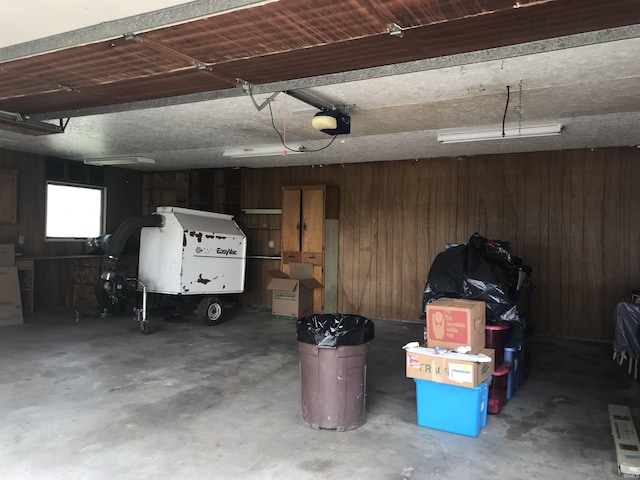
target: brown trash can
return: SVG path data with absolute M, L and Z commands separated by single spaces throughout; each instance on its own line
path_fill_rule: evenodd
M 305 423 L 314 429 L 333 429 L 340 431 L 355 429 L 365 422 L 366 378 L 368 343 L 352 346 L 325 347 L 299 342 L 299 350 L 302 399 L 302 416 Z

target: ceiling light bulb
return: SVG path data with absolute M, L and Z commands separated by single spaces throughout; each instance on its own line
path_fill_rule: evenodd
M 327 110 L 316 113 L 312 120 L 312 127 L 329 135 L 350 134 L 350 124 L 351 120 L 350 116 L 339 110 Z
M 317 130 L 331 129 L 332 130 L 337 128 L 337 119 L 333 117 L 329 116 L 322 115 L 318 115 L 313 117 L 312 122 L 312 127 Z

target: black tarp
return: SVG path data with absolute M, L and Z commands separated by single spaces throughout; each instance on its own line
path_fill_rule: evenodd
M 626 353 L 631 358 L 636 358 L 640 357 L 640 304 L 636 304 L 628 302 L 619 302 L 614 309 L 612 316 L 612 320 L 614 327 L 614 338 L 613 343 L 614 351 Z
M 517 302 L 517 286 L 520 269 L 530 273 L 530 268 L 522 265 L 522 260 L 509 254 L 509 243 L 489 240 L 475 233 L 465 245 L 454 246 L 437 255 L 430 269 L 423 296 L 422 312 L 424 312 L 426 304 L 443 297 L 485 301 L 486 305 L 487 321 L 518 321 Z
M 620 366 L 628 360 L 628 373 L 633 375 L 634 379 L 638 379 L 638 364 L 640 357 L 640 304 L 622 301 L 617 304 L 612 314 L 612 321 L 614 328 L 614 338 L 613 342 L 614 354 L 614 359 Z

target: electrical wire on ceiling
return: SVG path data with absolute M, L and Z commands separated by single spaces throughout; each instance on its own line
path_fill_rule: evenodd
M 335 140 L 338 135 L 334 135 L 328 144 L 323 147 L 316 149 L 309 149 L 303 146 L 298 149 L 293 149 L 286 145 L 285 139 L 282 133 L 278 129 L 275 124 L 273 113 L 271 106 L 271 101 L 268 101 L 268 105 L 270 114 L 271 122 L 273 128 L 278 135 L 283 146 L 286 150 L 298 152 L 302 151 L 306 153 L 311 153 L 320 151 L 330 147 Z
M 505 108 L 502 121 L 502 137 L 506 137 L 505 129 L 505 125 L 507 112 L 509 104 L 510 92 L 510 87 L 511 86 L 507 85 L 507 96 L 506 101 Z
M 309 149 L 303 146 L 298 149 L 293 149 L 287 146 L 285 138 L 278 129 L 275 124 L 271 103 L 280 92 L 275 92 L 263 102 L 260 106 L 256 101 L 253 95 L 252 86 L 249 82 L 244 82 L 243 88 L 249 96 L 254 105 L 259 112 L 267 105 L 269 108 L 271 123 L 273 128 L 278 135 L 283 146 L 287 150 L 295 152 L 306 152 L 311 153 L 321 151 L 331 146 L 338 135 L 334 135 L 329 143 L 323 147 L 316 149 Z

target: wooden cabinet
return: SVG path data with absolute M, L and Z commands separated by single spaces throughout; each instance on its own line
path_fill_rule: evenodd
M 289 273 L 288 264 L 294 261 L 314 264 L 314 276 L 325 288 L 316 289 L 314 296 L 314 313 L 332 313 L 337 311 L 338 227 L 339 203 L 339 191 L 337 187 L 324 185 L 313 185 L 311 186 L 291 186 L 283 187 L 282 198 L 281 237 L 281 267 L 284 272 Z

